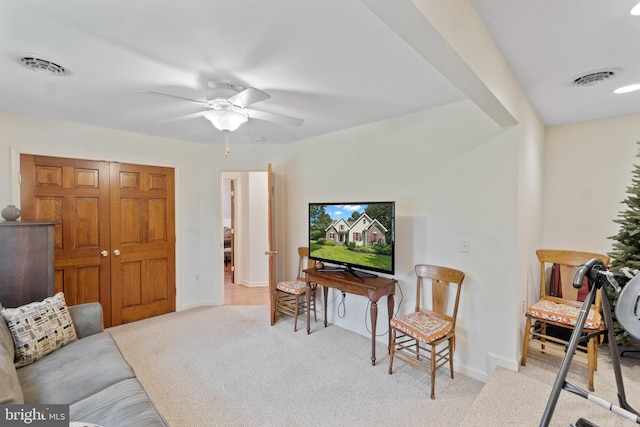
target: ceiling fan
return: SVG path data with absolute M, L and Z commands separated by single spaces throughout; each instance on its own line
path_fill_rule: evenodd
M 142 93 L 162 96 L 192 102 L 200 105 L 206 109 L 200 112 L 159 121 L 163 123 L 203 117 L 209 120 L 215 128 L 221 131 L 231 132 L 250 119 L 255 119 L 298 127 L 303 124 L 303 119 L 296 118 L 274 113 L 267 112 L 247 107 L 270 98 L 267 93 L 252 87 L 244 88 L 227 83 L 217 83 L 209 82 L 210 91 L 205 101 L 157 92 L 147 91 Z

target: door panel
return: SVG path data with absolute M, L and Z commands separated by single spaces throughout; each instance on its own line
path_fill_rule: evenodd
M 272 327 L 275 323 L 275 304 L 276 272 L 274 255 L 277 253 L 275 246 L 275 206 L 274 202 L 275 188 L 275 184 L 274 173 L 272 168 L 272 164 L 269 163 L 267 172 L 268 190 L 268 243 L 269 247 L 267 253 L 269 257 L 269 287 L 270 309 L 270 323 Z
M 122 311 L 130 308 L 139 306 L 143 304 L 142 297 L 142 267 L 140 261 L 132 260 L 134 261 L 122 261 L 120 265 L 121 273 L 121 278 L 120 283 L 122 287 L 122 302 L 120 308 Z
M 156 315 L 175 311 L 175 219 L 174 178 L 173 169 L 156 167 L 113 163 L 110 170 L 112 185 L 110 202 L 111 208 L 111 216 L 119 219 L 112 222 L 111 237 L 113 251 L 120 251 L 112 257 L 112 314 L 114 324 L 124 323 Z
M 80 267 L 73 269 L 69 269 L 68 275 L 73 275 L 63 282 L 67 286 L 62 286 L 60 290 L 64 290 L 66 300 L 75 301 L 84 301 L 89 302 L 100 301 L 99 289 L 95 286 L 81 286 L 81 284 L 92 283 L 99 283 L 100 277 L 100 268 L 95 266 L 88 266 L 86 267 Z
M 55 249 L 55 275 L 54 288 L 56 292 L 63 291 L 68 305 L 99 301 L 103 306 L 105 326 L 111 326 L 110 271 L 110 257 L 102 257 L 101 252 L 110 248 L 109 222 L 109 162 L 57 158 L 44 156 L 21 155 L 21 197 L 22 219 L 27 220 L 47 220 L 59 222 L 55 229 L 54 243 Z

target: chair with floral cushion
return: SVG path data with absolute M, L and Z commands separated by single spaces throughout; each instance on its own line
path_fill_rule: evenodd
M 523 343 L 523 353 L 521 365 L 526 366 L 528 349 L 536 349 L 546 354 L 564 358 L 565 350 L 575 325 L 588 290 L 588 280 L 585 276 L 582 288 L 576 289 L 572 286 L 576 270 L 583 264 L 593 258 L 598 258 L 607 266 L 610 258 L 602 254 L 569 250 L 556 250 L 540 249 L 536 251 L 540 266 L 540 299 L 528 307 L 525 313 L 526 319 Z M 597 348 L 598 340 L 592 338 L 580 343 L 573 360 L 579 364 L 586 365 L 588 369 L 588 391 L 594 391 L 594 373 L 597 368 Z M 601 295 L 598 289 L 593 306 L 590 310 L 582 334 L 593 334 L 603 329 L 601 314 Z
M 437 370 L 448 362 L 452 379 L 454 378 L 453 361 L 455 346 L 455 330 L 461 287 L 465 275 L 462 271 L 434 265 L 419 264 L 414 267 L 417 277 L 416 304 L 414 312 L 392 318 L 390 322 L 391 332 L 391 342 L 389 370 L 389 374 L 392 374 L 394 357 L 399 359 L 411 366 L 431 375 L 431 399 L 435 399 L 435 375 Z M 422 306 L 421 288 L 427 284 L 431 283 L 431 309 L 427 309 Z M 449 301 L 452 296 L 454 301 Z
M 306 290 L 307 286 L 303 270 L 314 266 L 314 261 L 309 258 L 309 247 L 299 247 L 298 250 L 299 257 L 297 275 L 296 280 L 284 281 L 278 282 L 276 286 L 276 313 L 286 314 L 294 317 L 294 332 L 297 331 L 297 324 L 298 314 L 302 312 L 306 309 Z M 310 309 L 314 311 L 314 320 L 317 321 L 316 312 L 316 287 L 312 285 L 311 293 Z

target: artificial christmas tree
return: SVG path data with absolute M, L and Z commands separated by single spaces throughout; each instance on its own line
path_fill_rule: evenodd
M 626 188 L 628 195 L 623 202 L 627 206 L 626 210 L 619 212 L 618 218 L 613 221 L 621 225 L 618 234 L 609 238 L 613 239 L 612 250 L 609 254 L 611 260 L 611 270 L 622 270 L 626 276 L 615 278 L 622 287 L 640 271 L 640 165 L 636 164 L 632 172 L 632 185 Z M 615 318 L 615 308 L 617 301 L 617 294 L 611 286 L 607 286 L 606 289 L 612 308 L 614 328 L 618 345 L 627 346 L 632 338 L 622 328 Z M 640 149 L 636 156 L 640 158 Z

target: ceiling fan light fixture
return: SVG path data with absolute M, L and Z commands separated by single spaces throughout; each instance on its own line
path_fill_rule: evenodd
M 630 14 L 636 16 L 640 16 L 640 3 L 638 3 L 631 9 Z
M 241 125 L 247 122 L 248 118 L 247 114 L 229 109 L 223 109 L 221 110 L 211 110 L 204 113 L 204 117 L 210 121 L 217 130 L 224 131 L 235 131 Z

